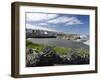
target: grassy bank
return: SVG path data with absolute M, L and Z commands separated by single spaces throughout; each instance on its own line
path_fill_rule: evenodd
M 84 56 L 89 55 L 89 50 L 81 48 L 76 48 L 78 49 L 73 48 L 75 49 L 72 48 L 68 48 L 56 46 L 55 45 L 53 46 L 49 46 L 52 47 L 53 51 L 54 49 L 56 53 L 60 55 L 64 55 L 69 54 L 74 52 L 75 53 L 80 56 Z M 26 42 L 26 47 L 28 48 L 32 48 L 36 49 L 37 53 L 38 53 L 42 52 L 44 48 L 49 47 L 47 46 L 42 44 L 38 44 L 27 41 Z

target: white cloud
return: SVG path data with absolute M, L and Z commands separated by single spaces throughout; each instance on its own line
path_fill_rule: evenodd
M 57 31 L 52 29 L 51 29 L 47 27 L 40 26 L 28 24 L 26 24 L 26 29 L 30 29 L 41 30 L 53 31 Z
M 82 24 L 84 23 L 75 17 L 73 17 L 69 20 L 71 21 L 66 22 L 66 25 L 73 25 L 78 24 Z
M 50 23 L 56 24 L 59 23 L 64 23 L 68 21 L 69 21 L 70 18 L 68 17 L 60 17 L 47 21 Z
M 83 24 L 80 20 L 75 17 L 66 17 L 62 16 L 64 17 L 59 17 L 48 21 L 48 23 L 56 24 L 59 23 L 65 23 L 65 25 L 70 25 L 79 24 Z
M 46 20 L 54 18 L 58 16 L 57 14 L 47 14 L 43 13 L 45 14 L 39 13 L 27 13 L 26 16 L 27 21 L 37 21 Z
M 48 24 L 46 23 L 39 23 L 38 25 L 44 26 L 48 26 Z

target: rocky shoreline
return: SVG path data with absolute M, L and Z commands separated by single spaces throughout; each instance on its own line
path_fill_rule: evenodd
M 44 48 L 42 52 L 39 52 L 35 49 L 31 48 L 27 48 L 26 51 L 26 67 L 34 67 L 43 66 L 47 66 L 62 65 L 72 65 L 85 64 L 89 64 L 89 55 L 84 55 L 82 56 L 78 54 L 76 50 L 72 49 L 74 50 L 70 51 L 71 52 L 65 55 L 61 55 L 57 54 L 55 50 L 51 47 L 47 47 L 45 48 Z

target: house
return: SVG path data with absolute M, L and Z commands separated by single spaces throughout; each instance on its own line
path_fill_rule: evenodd
M 80 35 L 76 34 L 66 34 L 61 32 L 57 34 L 57 38 L 59 39 L 63 39 L 72 40 L 80 39 Z
M 45 30 L 41 29 L 42 30 L 38 29 L 26 29 L 26 38 L 55 38 L 60 39 L 73 40 L 82 39 L 81 35 L 77 34 L 71 34 L 60 32 L 53 31 L 49 30 Z
M 57 32 L 44 30 L 35 29 L 37 30 L 33 29 L 35 30 L 30 29 L 26 29 L 26 34 L 27 38 L 56 38 L 57 36 Z

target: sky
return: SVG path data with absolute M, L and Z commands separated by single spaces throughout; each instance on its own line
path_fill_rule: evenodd
M 89 35 L 89 15 L 84 15 L 70 14 L 60 14 L 56 13 L 58 14 L 48 13 L 40 13 L 36 12 L 38 13 L 34 12 L 36 13 L 32 12 L 26 12 L 25 17 L 26 28 L 37 29 L 47 30 L 52 31 L 62 32 L 65 33 L 76 34 Z

